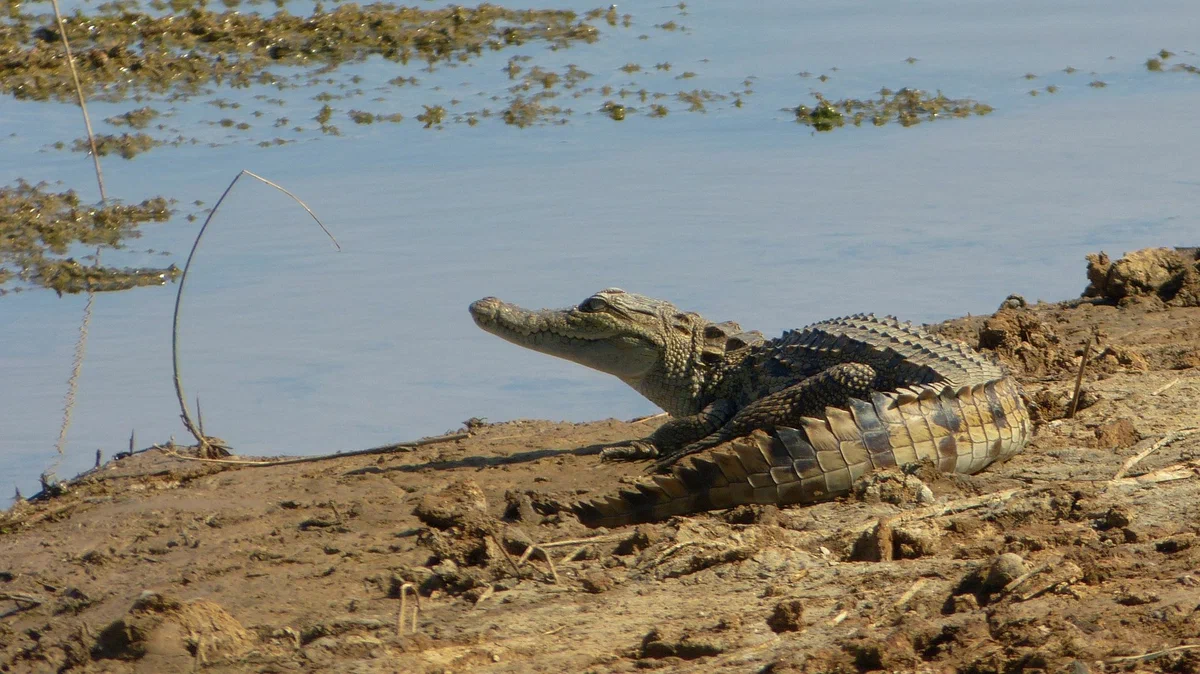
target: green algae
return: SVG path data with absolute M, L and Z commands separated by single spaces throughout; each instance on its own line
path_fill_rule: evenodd
M 516 10 L 489 5 L 424 9 L 379 3 L 362 6 L 348 3 L 327 11 L 318 6 L 311 15 L 303 16 L 281 12 L 271 15 L 209 10 L 204 2 L 181 1 L 172 4 L 175 14 L 156 14 L 139 11 L 134 4 L 109 4 L 63 17 L 66 30 L 76 54 L 76 65 L 86 96 L 118 101 L 136 92 L 169 92 L 186 96 L 202 93 L 208 85 L 245 86 L 283 84 L 273 70 L 281 66 L 335 66 L 376 56 L 402 64 L 417 59 L 429 64 L 469 61 L 485 52 L 540 41 L 558 47 L 598 40 L 598 30 L 568 10 Z M 0 31 L 0 52 L 6 56 L 0 72 L 0 90 L 21 99 L 70 101 L 75 95 L 56 24 L 50 16 L 23 14 L 17 9 Z
M 148 127 L 153 120 L 160 116 L 159 112 L 153 108 L 147 106 L 105 119 L 108 124 L 115 126 L 127 126 L 131 128 L 140 130 Z
M 134 204 L 87 205 L 71 190 L 55 192 L 45 184 L 34 185 L 20 180 L 14 186 L 0 187 L 0 295 L 10 290 L 7 286 L 19 281 L 29 285 L 50 288 L 61 294 L 88 291 L 110 291 L 148 285 L 161 285 L 179 274 L 173 265 L 165 268 L 127 269 L 81 264 L 67 254 L 75 247 L 120 249 L 125 241 L 140 235 L 139 227 L 147 223 L 167 221 L 173 213 L 170 202 L 160 196 Z
M 951 99 L 938 92 L 935 96 L 916 89 L 905 88 L 895 92 L 884 87 L 876 99 L 844 99 L 832 102 L 819 93 L 813 94 L 817 101 L 815 105 L 800 105 L 793 109 L 797 122 L 819 131 L 829 131 L 849 124 L 860 126 L 867 121 L 878 127 L 893 122 L 908 127 L 927 121 L 950 117 L 964 118 L 973 115 L 986 115 L 993 111 L 992 106 L 969 99 Z
M 96 151 L 99 156 L 117 155 L 127 160 L 164 144 L 164 142 L 142 132 L 137 133 L 109 134 L 98 134 L 94 136 Z M 71 149 L 77 152 L 91 152 L 91 145 L 87 137 L 74 140 Z

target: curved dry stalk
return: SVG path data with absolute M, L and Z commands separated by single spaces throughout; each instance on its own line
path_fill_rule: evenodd
M 401 602 L 397 618 L 396 632 L 397 636 L 402 636 L 405 631 L 405 620 L 407 605 L 407 599 L 408 593 L 411 593 L 414 599 L 414 607 L 412 612 L 411 631 L 415 635 L 418 630 L 418 616 L 420 609 L 420 596 L 414 583 L 406 582 L 401 585 L 399 593 Z
M 293 199 L 311 216 L 331 240 L 337 251 L 341 250 L 340 245 L 334 237 L 307 204 L 293 193 L 279 185 L 244 169 L 235 176 L 214 205 L 201 227 L 194 241 L 181 274 L 174 307 L 172 333 L 172 357 L 174 382 L 181 413 L 181 418 L 185 427 L 196 439 L 204 453 L 222 454 L 213 450 L 213 446 L 209 440 L 192 420 L 188 410 L 179 372 L 179 355 L 178 350 L 180 309 L 187 276 L 196 253 L 203 236 L 225 199 L 242 176 L 247 175 L 279 190 Z

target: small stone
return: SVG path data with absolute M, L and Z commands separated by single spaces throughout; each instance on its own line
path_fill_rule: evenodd
M 990 565 L 984 583 L 985 588 L 993 590 L 1000 590 L 1017 578 L 1025 574 L 1028 570 L 1022 557 L 1015 553 L 1004 553 L 995 558 Z

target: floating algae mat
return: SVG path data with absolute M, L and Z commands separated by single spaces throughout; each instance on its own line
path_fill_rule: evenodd
M 319 5 L 309 17 L 280 12 L 273 15 L 208 10 L 203 3 L 172 3 L 171 13 L 141 11 L 135 4 L 110 2 L 91 13 L 80 12 L 63 17 L 84 92 L 90 98 L 118 101 L 138 92 L 167 92 L 183 96 L 205 93 L 207 86 L 287 85 L 284 78 L 272 71 L 281 66 L 335 66 L 376 56 L 405 64 L 414 58 L 430 65 L 446 61 L 467 61 L 485 52 L 541 41 L 557 47 L 597 40 L 597 29 L 566 10 L 513 10 L 490 5 L 421 9 L 379 3 L 363 6 L 347 4 L 325 12 Z M 0 71 L 0 90 L 21 99 L 69 101 L 76 96 L 53 17 L 21 13 L 19 5 L 11 3 L 0 34 L 0 52 L 6 55 Z
M 794 109 L 797 122 L 821 131 L 830 131 L 849 123 L 859 127 L 866 120 L 878 127 L 893 121 L 907 127 L 927 121 L 950 117 L 968 117 L 972 115 L 985 115 L 993 111 L 992 106 L 969 99 L 951 99 L 938 92 L 935 96 L 919 90 L 906 88 L 895 91 L 884 88 L 877 99 L 846 99 L 830 101 L 818 93 L 813 94 L 817 100 L 814 106 L 800 105 Z
M 121 290 L 140 286 L 160 285 L 176 277 L 180 271 L 173 265 L 159 269 L 124 269 L 83 264 L 65 256 L 73 245 L 114 249 L 120 248 L 124 240 L 138 236 L 138 226 L 151 222 L 164 222 L 170 218 L 172 211 L 166 198 L 152 198 L 133 205 L 117 204 L 102 206 L 84 205 L 73 191 L 53 192 L 44 185 L 32 185 L 22 181 L 13 187 L 0 187 L 0 294 L 7 292 L 5 286 L 17 281 L 43 286 L 61 293 Z

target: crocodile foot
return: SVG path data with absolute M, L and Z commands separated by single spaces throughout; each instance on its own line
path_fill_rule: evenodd
M 601 461 L 637 461 L 656 458 L 660 455 L 658 450 L 653 444 L 643 441 L 635 440 L 626 444 L 607 447 L 600 452 Z

